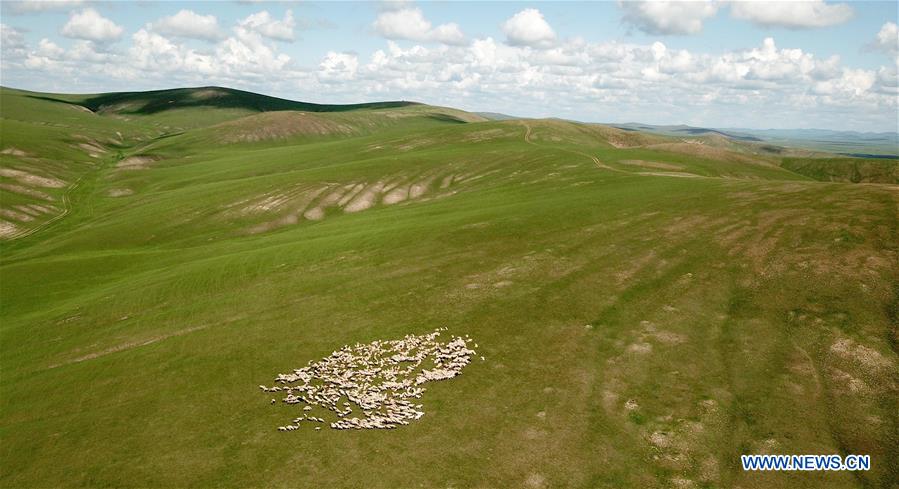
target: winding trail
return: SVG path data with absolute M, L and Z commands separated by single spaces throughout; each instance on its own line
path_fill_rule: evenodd
M 70 211 L 72 207 L 69 196 L 72 191 L 76 189 L 85 176 L 83 174 L 78 180 L 67 188 L 61 196 L 62 212 L 42 223 L 30 229 L 25 229 L 6 238 L 6 240 L 10 241 L 23 238 L 31 235 L 45 228 L 66 216 Z
M 559 149 L 566 152 L 589 158 L 600 169 L 631 175 L 635 175 L 635 173 L 614 168 L 603 163 L 597 157 L 584 152 L 557 147 L 552 147 L 555 149 Z M 540 147 L 541 146 L 531 140 L 532 127 L 525 122 L 522 122 L 526 129 L 524 137 L 525 142 L 532 145 Z
M 24 229 L 14 234 L 5 237 L 4 241 L 9 242 L 27 237 L 47 228 L 67 216 L 75 208 L 72 204 L 71 194 L 77 190 L 85 180 L 85 178 L 89 177 L 94 180 L 100 177 L 107 168 L 118 161 L 113 155 L 97 161 L 98 165 L 94 168 L 81 175 L 74 183 L 66 188 L 61 197 L 62 211 L 46 221 L 30 229 Z M 132 147 L 133 151 L 140 151 L 150 146 L 160 139 L 181 133 L 175 133 L 173 134 L 165 134 L 156 137 L 137 148 Z M 93 217 L 93 206 L 88 199 L 88 215 Z M 111 149 L 104 146 L 103 149 L 108 151 Z

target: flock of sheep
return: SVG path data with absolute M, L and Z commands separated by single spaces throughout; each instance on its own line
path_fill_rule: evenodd
M 453 337 L 447 342 L 439 342 L 440 331 L 447 328 L 440 328 L 426 335 L 408 335 L 399 340 L 383 341 L 379 340 L 368 344 L 347 345 L 321 360 L 287 374 L 279 374 L 275 380 L 280 384 L 272 387 L 259 386 L 264 392 L 285 392 L 284 404 L 305 404 L 302 416 L 294 419 L 292 424 L 279 427 L 278 431 L 292 431 L 298 429 L 303 422 L 325 424 L 325 419 L 311 415 L 315 405 L 331 412 L 338 418 L 329 424 L 332 429 L 391 429 L 423 417 L 422 405 L 414 403 L 413 399 L 420 399 L 425 389 L 420 386 L 426 382 L 454 378 L 469 363 L 475 351 L 468 348 L 469 337 Z M 320 431 L 321 425 L 314 428 Z

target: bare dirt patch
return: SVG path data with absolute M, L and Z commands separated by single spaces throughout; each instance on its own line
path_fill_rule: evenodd
M 385 195 L 383 199 L 383 203 L 387 205 L 395 204 L 401 202 L 405 200 L 409 197 L 409 187 L 402 186 L 394 189 L 390 191 Z
M 307 135 L 311 136 L 342 135 L 352 134 L 357 131 L 351 126 L 331 120 L 324 116 L 305 112 L 289 111 L 275 111 L 248 116 L 234 121 L 229 121 L 213 127 L 220 141 L 227 143 L 254 142 L 276 140 L 297 136 Z
M 323 219 L 325 215 L 324 209 L 320 207 L 315 207 L 305 211 L 303 215 L 304 218 L 315 221 Z
M 32 174 L 21 170 L 10 168 L 2 168 L 0 171 L 0 176 L 14 179 L 23 184 L 49 188 L 62 188 L 66 186 L 66 182 L 50 177 L 44 177 Z
M 134 193 L 133 190 L 125 188 L 120 189 L 110 189 L 107 194 L 111 197 L 121 197 L 131 195 Z
M 617 163 L 645 168 L 676 171 L 685 169 L 681 166 L 668 163 L 642 160 L 621 160 Z
M 618 283 L 621 284 L 627 281 L 642 269 L 654 261 L 656 257 L 655 251 L 650 251 L 650 252 L 629 262 L 630 266 L 615 273 L 615 277 Z
M 0 151 L 0 154 L 15 156 L 22 157 L 30 156 L 29 153 L 17 148 L 13 147 L 8 147 Z
M 116 167 L 123 170 L 138 170 L 147 169 L 150 164 L 161 159 L 160 157 L 149 155 L 138 155 L 132 156 L 123 159 L 116 164 Z
M 47 201 L 51 201 L 56 200 L 51 196 L 43 192 L 33 189 L 13 184 L 0 183 L 0 189 L 6 190 L 11 192 L 36 198 Z
M 118 345 L 96 352 L 85 355 L 66 361 L 48 366 L 47 368 L 50 369 L 69 364 L 82 362 L 117 352 L 148 345 L 173 337 L 182 335 L 207 328 L 209 325 L 200 325 L 202 326 L 191 327 L 170 333 L 153 337 L 146 340 L 140 341 L 130 342 Z
M 282 193 L 275 193 L 277 194 L 267 196 L 260 201 L 257 202 L 248 206 L 244 210 L 250 213 L 268 212 L 282 208 L 290 199 L 290 195 Z
M 445 189 L 449 187 L 453 182 L 455 175 L 446 175 L 442 180 L 440 185 L 440 189 Z
M 408 151 L 429 145 L 434 143 L 432 140 L 422 138 L 406 142 L 405 144 L 401 144 L 397 146 L 397 149 L 401 151 Z
M 381 191 L 384 185 L 382 182 L 378 182 L 363 191 L 344 207 L 344 211 L 350 213 L 361 211 L 372 207 L 376 202 L 377 198 Z
M 537 489 L 545 487 L 546 483 L 546 479 L 541 474 L 537 473 L 532 473 L 525 479 L 525 484 L 527 487 Z
M 35 210 L 28 206 L 24 205 L 17 205 L 13 206 L 15 210 L 26 214 L 30 216 L 37 217 L 41 215 L 42 213 Z
M 5 239 L 11 238 L 16 235 L 20 232 L 19 228 L 13 224 L 3 220 L 0 220 L 0 238 Z
M 430 176 L 411 185 L 409 192 L 409 199 L 416 199 L 424 195 L 436 177 L 434 176 Z
M 693 178 L 704 178 L 700 175 L 694 174 L 692 173 L 668 171 L 670 172 L 637 172 L 638 174 L 648 176 L 663 176 L 670 177 Z
M 483 130 L 470 133 L 470 134 L 465 137 L 464 141 L 469 142 L 477 142 L 493 140 L 499 138 L 503 137 L 508 135 L 507 131 L 499 128 L 495 128 L 493 129 Z
M 77 147 L 87 152 L 88 152 L 89 156 L 94 157 L 98 157 L 99 154 L 106 153 L 107 150 L 103 148 L 98 145 L 90 143 L 78 143 Z
M 20 222 L 29 222 L 35 219 L 34 217 L 28 214 L 9 209 L 0 209 L 0 215 L 8 219 Z
M 52 212 L 58 212 L 60 209 L 52 205 L 47 205 L 47 206 L 35 204 L 30 204 L 27 206 L 36 212 L 44 214 Z
M 858 343 L 849 338 L 844 338 L 837 341 L 831 345 L 830 351 L 841 358 L 860 365 L 867 369 L 874 370 L 888 369 L 892 367 L 892 361 L 874 349 Z
M 347 191 L 345 195 L 338 201 L 338 206 L 344 206 L 361 191 L 365 188 L 365 183 L 354 184 L 350 184 L 346 186 Z

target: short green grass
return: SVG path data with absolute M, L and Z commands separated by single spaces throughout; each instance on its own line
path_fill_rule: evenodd
M 31 162 L 3 155 L 3 166 L 61 164 L 48 169 L 70 183 L 67 215 L 24 237 L 0 244 L 0 340 L 0 485 L 7 487 L 785 487 L 892 487 L 899 482 L 897 318 L 897 188 L 816 181 L 766 157 L 747 163 L 745 154 L 719 157 L 665 150 L 666 146 L 614 147 L 606 130 L 555 121 L 497 121 L 460 124 L 458 113 L 423 105 L 321 114 L 364 129 L 350 135 L 306 136 L 244 144 L 218 144 L 209 128 L 174 127 L 171 113 L 100 115 L 3 89 L 2 144 L 33 154 Z M 292 408 L 272 405 L 256 386 L 348 343 L 395 338 L 440 327 L 475 338 L 478 357 L 458 378 L 431 386 L 424 396 L 424 418 L 394 431 L 275 431 Z M 291 210 L 240 211 L 264 196 L 326 185 L 433 179 L 423 197 L 350 214 L 331 207 L 322 220 L 257 226 L 276 222 Z M 871 453 L 874 467 L 869 473 L 744 473 L 737 464 L 743 453 Z M 109 149 L 93 159 L 71 143 L 75 129 Z M 123 157 L 151 154 L 161 158 L 138 170 L 116 168 Z M 635 160 L 678 166 L 676 172 L 634 165 Z M 205 115 L 209 108 L 182 107 L 179 117 Z M 0 207 L 12 206 L 15 192 L 0 193 Z M 455 175 L 462 180 L 441 190 L 440 179 Z M 232 117 L 218 113 L 209 126 Z

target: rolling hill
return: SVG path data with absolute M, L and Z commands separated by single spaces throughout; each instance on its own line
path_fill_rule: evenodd
M 334 106 L 307 104 L 215 87 L 121 94 L 59 95 L 0 89 L 0 363 L 0 485 L 7 487 L 131 486 L 210 487 L 894 487 L 899 478 L 899 354 L 899 255 L 896 161 L 840 158 L 711 134 L 672 135 L 551 119 L 492 120 L 460 110 L 403 102 Z M 431 385 L 420 400 L 422 418 L 393 430 L 276 429 L 301 410 L 256 387 L 341 349 L 441 329 L 476 342 L 477 354 L 459 377 Z M 753 453 L 871 454 L 874 464 L 869 472 L 783 473 L 743 472 L 738 456 Z
M 820 152 L 831 152 L 846 156 L 874 158 L 899 159 L 899 133 L 891 132 L 872 133 L 872 132 L 839 131 L 816 129 L 779 130 L 773 129 L 762 130 L 739 128 L 730 128 L 720 129 L 697 127 L 684 125 L 664 126 L 635 123 L 615 125 L 622 129 L 674 136 L 688 135 L 693 136 L 716 134 L 732 140 L 762 142 L 775 146 Z

